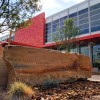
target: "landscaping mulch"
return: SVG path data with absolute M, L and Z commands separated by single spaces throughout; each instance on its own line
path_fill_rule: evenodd
M 92 75 L 100 75 L 100 72 L 92 72 Z
M 33 97 L 33 100 L 100 100 L 100 82 L 86 81 L 75 81 L 77 82 L 67 83 L 63 83 L 58 86 L 60 87 L 54 88 L 48 88 L 50 89 L 35 87 L 34 89 L 36 93 L 35 97 Z

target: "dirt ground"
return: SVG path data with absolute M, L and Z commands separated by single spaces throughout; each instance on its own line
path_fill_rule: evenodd
M 34 88 L 36 92 L 36 94 L 34 98 L 32 99 L 35 100 L 100 100 L 100 82 L 90 81 L 77 81 L 73 83 L 63 83 L 58 86 L 60 87 L 48 89 L 44 88 L 37 88 L 39 87 L 35 88 L 37 87 Z
M 84 81 L 80 80 L 82 81 L 70 82 L 68 82 L 62 83 L 56 86 L 55 84 L 46 84 L 43 86 L 37 86 L 33 87 L 33 89 L 35 93 L 35 95 L 30 98 L 26 99 L 22 99 L 25 100 L 100 100 L 100 81 L 92 81 L 86 80 L 88 81 Z M 12 100 L 10 99 L 5 99 L 3 98 L 7 96 L 5 94 L 4 92 L 2 96 L 2 93 L 0 93 L 0 100 Z M 22 100 L 20 99 L 15 99 L 18 100 Z

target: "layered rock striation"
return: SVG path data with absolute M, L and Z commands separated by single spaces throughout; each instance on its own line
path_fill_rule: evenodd
M 34 85 L 37 84 L 42 84 L 43 82 L 48 80 L 51 81 L 55 80 L 59 82 L 63 82 L 70 79 L 88 78 L 91 77 L 91 72 L 92 66 L 91 68 L 90 58 L 86 56 L 74 53 L 62 53 L 58 51 L 53 50 L 49 50 L 41 48 L 34 48 L 19 46 L 7 46 L 4 48 L 3 57 L 3 58 L 7 66 L 8 70 L 8 84 L 9 84 L 17 79 L 22 81 L 29 82 L 29 83 Z

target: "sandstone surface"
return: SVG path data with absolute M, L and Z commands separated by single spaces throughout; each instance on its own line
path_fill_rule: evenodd
M 8 78 L 8 74 L 7 67 L 2 57 L 3 57 L 3 49 L 4 48 L 0 47 L 0 90 L 5 89 L 7 84 Z
M 27 82 L 31 82 L 30 83 L 35 85 L 36 84 L 42 84 L 44 81 L 49 80 L 55 80 L 59 82 L 61 82 L 65 81 L 69 79 L 87 78 L 91 77 L 91 66 L 89 57 L 82 55 L 81 55 L 74 53 L 62 53 L 58 51 L 44 49 L 42 48 L 34 48 L 18 46 L 6 46 L 4 49 L 4 53 L 3 58 L 6 63 L 6 64 L 8 68 L 8 74 L 9 72 L 8 79 L 8 84 L 12 82 L 16 79 Z

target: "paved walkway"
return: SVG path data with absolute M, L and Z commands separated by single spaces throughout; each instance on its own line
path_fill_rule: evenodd
M 92 75 L 92 77 L 90 78 L 88 78 L 88 80 L 95 81 L 100 81 L 100 75 Z

